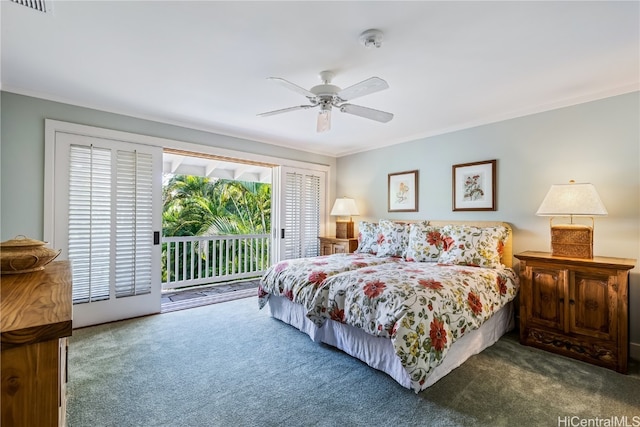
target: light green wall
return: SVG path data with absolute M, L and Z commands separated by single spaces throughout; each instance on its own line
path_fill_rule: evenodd
M 335 168 L 336 160 L 332 157 L 312 154 L 267 144 L 200 131 L 101 111 L 0 91 L 1 130 L 0 135 L 0 232 L 2 241 L 12 238 L 20 233 L 39 240 L 43 238 L 44 182 L 44 133 L 45 119 L 51 119 L 186 142 L 194 143 L 236 151 L 254 153 L 273 157 L 326 165 Z
M 406 219 L 478 219 L 507 221 L 514 227 L 514 253 L 529 250 L 549 250 L 549 218 L 534 215 L 551 184 L 566 183 L 573 178 L 577 182 L 590 182 L 595 185 L 609 213 L 608 217 L 596 218 L 594 236 L 594 255 L 640 259 L 640 93 L 636 92 L 592 102 L 423 139 L 339 158 L 337 163 L 336 194 L 355 197 L 363 219 L 374 220 L 381 218 Z M 497 212 L 452 212 L 452 165 L 497 158 Z M 419 169 L 419 213 L 387 213 L 387 173 Z M 631 275 L 630 296 L 630 315 L 632 350 L 636 355 L 640 348 L 640 269 L 637 264 Z
M 44 122 L 45 118 L 101 127 L 288 159 L 329 165 L 336 169 L 335 181 L 330 184 L 329 193 L 355 197 L 363 219 L 395 218 L 402 219 L 479 219 L 508 221 L 514 228 L 514 251 L 549 249 L 549 220 L 534 214 L 551 184 L 572 180 L 594 183 L 609 213 L 607 217 L 596 219 L 594 253 L 598 255 L 640 259 L 640 93 L 634 93 L 423 139 L 335 159 L 270 145 L 9 93 L 0 92 L 0 232 L 2 241 L 21 233 L 34 238 L 43 238 Z M 497 186 L 497 212 L 451 212 L 451 165 L 490 159 L 498 159 Z M 387 173 L 419 169 L 419 212 L 388 214 L 387 209 Z M 630 314 L 632 352 L 637 355 L 640 350 L 640 266 L 631 273 Z

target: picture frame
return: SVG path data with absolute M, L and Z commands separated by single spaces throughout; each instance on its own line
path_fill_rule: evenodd
M 412 170 L 401 172 L 388 174 L 388 212 L 418 212 L 418 170 Z
M 496 160 L 489 160 L 477 162 L 452 165 L 453 211 L 496 211 Z

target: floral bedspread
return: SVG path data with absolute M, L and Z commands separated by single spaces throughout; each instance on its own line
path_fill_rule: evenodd
M 308 308 L 308 304 L 312 301 L 318 287 L 323 283 L 325 279 L 334 275 L 345 272 L 389 262 L 393 263 L 398 262 L 397 258 L 384 257 L 368 254 L 348 253 L 350 254 L 337 254 L 308 258 L 302 258 L 282 261 L 271 266 L 262 276 L 258 291 L 259 308 L 264 308 L 270 295 L 284 296 L 290 300 L 304 305 Z
M 263 276 L 258 291 L 259 307 L 264 308 L 270 295 L 278 295 L 305 306 L 308 318 L 320 327 L 328 318 L 359 328 L 372 335 L 391 338 L 396 353 L 412 380 L 412 388 L 418 392 L 433 369 L 441 363 L 452 344 L 468 331 L 475 329 L 516 296 L 518 285 L 517 274 L 510 268 L 486 268 L 466 266 L 444 265 L 428 262 L 407 262 L 398 258 L 384 257 L 368 254 L 336 254 L 327 256 L 286 260 L 271 266 Z
M 320 326 L 328 318 L 362 329 L 372 335 L 391 338 L 395 351 L 412 380 L 412 388 L 417 392 L 432 370 L 442 361 L 453 342 L 466 332 L 477 328 L 495 312 L 516 296 L 518 284 L 517 274 L 510 268 L 495 269 L 461 266 L 445 266 L 434 263 L 397 262 L 377 264 L 326 277 L 321 285 L 314 289 L 312 301 L 306 303 L 309 318 Z

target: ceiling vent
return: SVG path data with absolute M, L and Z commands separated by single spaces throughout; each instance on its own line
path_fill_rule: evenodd
M 43 13 L 51 13 L 53 8 L 52 7 L 52 0 L 9 0 L 15 3 Z

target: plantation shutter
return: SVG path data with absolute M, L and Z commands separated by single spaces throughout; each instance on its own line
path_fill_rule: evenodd
M 72 260 L 73 276 L 73 303 L 83 303 L 108 299 L 110 294 L 111 224 L 111 150 L 93 147 L 93 145 L 83 146 L 71 145 L 70 150 L 70 159 L 69 173 L 68 258 Z
M 70 151 L 69 202 L 69 258 L 72 262 L 73 278 L 73 299 L 76 304 L 103 300 L 110 298 L 112 235 L 115 240 L 115 269 L 114 274 L 115 294 L 117 298 L 148 293 L 151 291 L 151 258 L 153 242 L 152 213 L 152 154 L 134 151 L 114 150 L 89 146 L 71 145 Z M 112 177 L 112 159 L 115 155 L 115 188 Z M 115 223 L 111 212 L 115 206 Z
M 295 173 L 287 173 L 285 180 L 285 190 L 286 188 L 284 219 L 284 258 L 289 259 L 298 257 L 302 252 L 302 220 L 298 214 L 302 211 L 302 198 L 296 196 L 300 194 L 298 190 L 302 188 L 302 180 L 303 176 Z
M 46 142 L 46 161 L 46 165 L 53 167 L 51 193 L 47 198 L 52 204 L 52 219 L 48 233 L 52 247 L 62 249 L 58 259 L 71 261 L 72 278 L 73 324 L 75 328 L 160 312 L 161 303 L 160 250 L 162 175 L 162 148 L 130 141 L 145 138 L 120 132 L 52 121 L 53 125 L 65 128 L 51 133 Z
M 303 195 L 304 193 L 302 215 L 303 219 L 302 224 L 302 239 L 304 243 L 303 247 L 302 256 L 316 256 L 320 254 L 320 247 L 318 238 L 320 234 L 320 177 L 317 175 L 305 175 L 303 182 L 304 188 Z
M 115 291 L 117 298 L 145 294 L 151 292 L 151 258 L 153 242 L 152 213 L 152 170 L 153 164 L 151 154 L 134 151 L 117 150 L 116 218 Z
M 298 171 L 286 171 L 284 182 L 283 224 L 284 226 L 283 259 L 314 256 L 319 255 L 320 213 L 323 190 L 322 186 L 323 178 L 321 173 Z

